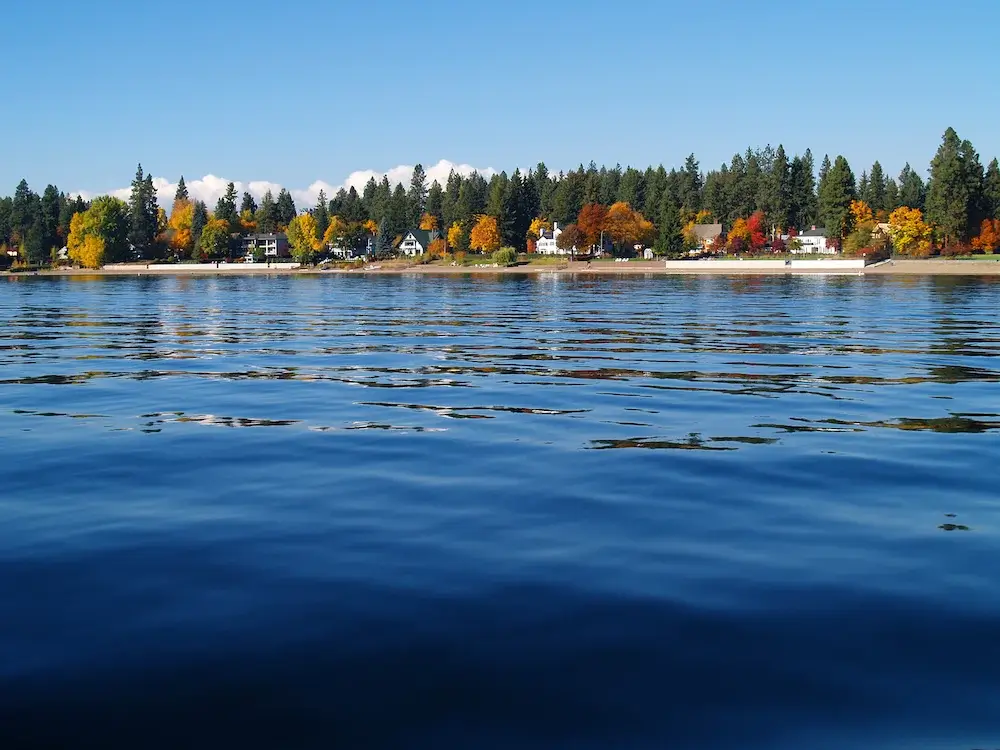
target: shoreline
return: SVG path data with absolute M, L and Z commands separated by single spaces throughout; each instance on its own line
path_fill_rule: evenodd
M 937 259 L 906 259 L 879 263 L 862 269 L 756 268 L 712 268 L 710 262 L 691 261 L 691 269 L 666 268 L 662 261 L 632 261 L 628 263 L 594 263 L 589 265 L 583 261 L 505 267 L 384 264 L 376 268 L 345 269 L 258 267 L 233 264 L 218 267 L 192 264 L 149 268 L 142 265 L 109 267 L 98 269 L 56 269 L 17 273 L 3 271 L 3 275 L 14 278 L 25 276 L 141 276 L 298 275 L 454 275 L 477 274 L 514 275 L 562 274 L 569 275 L 633 275 L 637 274 L 675 276 L 720 275 L 758 276 L 789 275 L 847 275 L 854 276 L 903 275 L 1000 276 L 1000 262 L 990 261 Z

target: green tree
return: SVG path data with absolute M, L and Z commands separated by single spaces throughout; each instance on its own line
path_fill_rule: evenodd
M 888 181 L 881 165 L 879 161 L 875 161 L 870 171 L 868 189 L 866 193 L 859 192 L 862 198 L 871 208 L 874 213 L 893 210 L 888 206 L 887 199 Z
M 811 152 L 808 148 L 802 157 L 794 157 L 790 168 L 791 202 L 789 217 L 789 226 L 801 229 L 811 226 L 817 221 L 817 203 L 814 159 Z
M 407 209 L 406 224 L 410 227 L 418 227 L 421 217 L 424 212 L 428 196 L 427 180 L 425 171 L 422 165 L 418 163 L 413 170 L 407 195 Z
M 920 176 L 906 163 L 899 176 L 899 202 L 901 206 L 923 210 L 925 206 L 926 196 L 926 190 L 924 182 Z
M 928 223 L 936 227 L 937 235 L 945 245 L 964 242 L 968 237 L 977 198 L 973 184 L 974 168 L 969 155 L 971 147 L 961 141 L 954 129 L 948 128 L 943 137 L 942 142 L 931 164 L 926 200 L 926 214 Z
M 442 215 L 441 227 L 449 227 L 455 222 L 467 217 L 458 217 L 458 207 L 460 195 L 463 184 L 462 178 L 451 169 L 445 185 L 442 197 L 442 205 L 441 209 Z
M 11 217 L 11 239 L 13 244 L 21 244 L 26 241 L 29 230 L 33 226 L 40 211 L 40 197 L 30 189 L 26 180 L 22 179 L 16 189 L 12 200 Z
M 658 256 L 677 257 L 683 253 L 684 244 L 683 227 L 680 216 L 681 210 L 668 194 L 663 199 L 657 224 L 658 234 L 654 247 L 654 251 Z
M 436 179 L 430 187 L 425 205 L 425 212 L 436 219 L 438 227 L 445 227 L 443 215 L 443 205 L 444 193 L 442 187 Z
M 885 204 L 884 209 L 887 213 L 890 213 L 900 206 L 900 200 L 899 187 L 894 179 L 890 178 L 886 182 Z
M 85 245 L 88 235 L 100 241 L 102 252 L 96 263 L 89 263 L 96 266 L 106 263 L 122 262 L 128 258 L 131 229 L 131 209 L 124 201 L 112 196 L 96 197 L 88 209 L 74 217 L 71 223 L 73 228 L 68 239 L 68 246 L 71 256 L 78 262 L 82 262 L 81 250 Z
M 208 210 L 206 204 L 200 200 L 196 200 L 193 205 L 191 233 L 192 237 L 192 246 L 196 257 L 202 255 L 200 242 L 202 233 L 209 220 Z
M 234 232 L 239 230 L 239 214 L 237 210 L 237 192 L 234 183 L 230 182 L 225 193 L 217 202 L 215 209 L 213 218 L 227 222 L 230 232 Z
M 181 175 L 175 192 L 174 203 L 175 204 L 190 200 L 189 194 L 183 175 Z
M 393 239 L 408 229 L 409 204 L 406 191 L 402 184 L 397 183 L 392 193 L 386 214 L 387 224 L 388 229 Z
M 287 227 L 297 214 L 297 210 L 293 199 L 288 190 L 284 188 L 280 190 L 276 203 L 277 215 L 277 222 L 279 226 Z
M 59 231 L 61 207 L 66 198 L 61 195 L 56 187 L 50 184 L 46 188 L 40 199 L 40 220 L 41 242 L 43 252 L 47 255 L 63 246 Z
M 318 195 L 316 205 L 311 212 L 315 221 L 317 236 L 322 238 L 325 234 L 330 222 L 330 218 L 328 210 L 328 205 L 325 191 L 321 189 Z
M 128 204 L 130 221 L 129 241 L 137 258 L 146 259 L 153 257 L 158 231 L 158 207 L 151 175 L 144 175 L 142 166 L 139 164 L 133 182 Z
M 762 207 L 771 225 L 781 229 L 786 229 L 789 225 L 792 208 L 792 194 L 791 167 L 785 151 L 780 143 L 774 153 L 769 171 L 765 179 L 764 201 Z
M 279 221 L 278 210 L 271 191 L 269 189 L 262 198 L 260 205 L 255 213 L 255 218 L 258 232 L 264 234 L 268 234 L 276 232 Z
M 0 251 L 3 251 L 10 247 L 11 241 L 12 223 L 11 225 L 12 199 L 9 197 L 0 197 Z
M 216 217 L 209 220 L 201 231 L 198 243 L 201 256 L 211 259 L 217 259 L 225 257 L 229 253 L 230 235 L 230 227 L 228 221 Z
M 849 204 L 857 198 L 854 175 L 845 157 L 838 155 L 820 183 L 818 194 L 820 218 L 830 235 L 836 238 L 845 238 L 852 228 L 852 217 Z
M 1000 219 L 1000 167 L 998 167 L 998 161 L 995 157 L 989 164 L 984 179 L 984 206 L 985 212 L 989 218 Z
M 250 214 L 255 216 L 258 208 L 256 202 L 251 194 L 245 191 L 243 194 L 240 209 L 240 215 L 242 216 L 245 212 L 249 212 Z

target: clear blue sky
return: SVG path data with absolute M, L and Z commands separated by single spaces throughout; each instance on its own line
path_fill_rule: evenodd
M 138 160 L 157 177 L 215 175 L 242 180 L 266 180 L 299 187 L 321 178 L 336 185 L 352 171 L 449 160 L 508 170 L 543 160 L 556 171 L 582 162 L 677 165 L 693 150 L 707 170 L 749 145 L 784 144 L 788 152 L 845 153 L 858 174 L 878 157 L 892 174 L 908 160 L 923 172 L 948 124 L 974 143 L 985 162 L 1000 152 L 1000 105 L 994 95 L 1000 2 L 993 0 L 768 0 L 672 0 L 451 2 L 303 0 L 175 0 L 169 4 L 129 0 L 10 2 L 3 12 L 5 71 L 0 194 L 10 194 L 22 175 L 37 189 L 52 181 L 64 189 L 108 190 L 128 184 Z

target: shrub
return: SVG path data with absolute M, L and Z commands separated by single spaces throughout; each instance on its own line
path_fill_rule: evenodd
M 503 266 L 509 266 L 514 265 L 517 261 L 517 251 L 512 247 L 503 247 L 496 251 L 492 255 L 492 261 L 497 264 Z

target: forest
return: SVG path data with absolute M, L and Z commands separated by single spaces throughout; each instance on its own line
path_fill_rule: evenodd
M 491 176 L 450 174 L 444 184 L 429 181 L 419 164 L 407 186 L 371 179 L 360 193 L 352 187 L 330 196 L 321 193 L 315 206 L 297 207 L 287 189 L 256 198 L 248 192 L 238 195 L 233 182 L 213 208 L 190 196 L 182 176 L 170 207 L 159 206 L 152 179 L 139 165 L 128 200 L 103 195 L 88 202 L 48 184 L 39 195 L 23 179 L 10 197 L 0 198 L 0 256 L 13 263 L 38 266 L 62 261 L 88 267 L 131 260 L 207 260 L 234 257 L 245 234 L 285 232 L 296 259 L 311 263 L 333 247 L 353 247 L 373 236 L 376 252 L 390 255 L 403 232 L 417 228 L 436 232 L 431 254 L 492 252 L 502 248 L 531 253 L 539 236 L 557 221 L 563 232 L 560 246 L 591 247 L 607 241 L 617 253 L 628 254 L 637 246 L 652 247 L 657 255 L 679 257 L 697 245 L 696 224 L 723 225 L 714 250 L 742 254 L 782 252 L 799 231 L 821 226 L 844 253 L 855 255 L 883 251 L 916 256 L 992 253 L 1000 247 L 1000 171 L 996 157 L 985 166 L 972 144 L 949 127 L 923 176 L 907 163 L 896 177 L 887 175 L 878 161 L 857 173 L 844 156 L 824 156 L 818 163 L 810 150 L 791 156 L 781 147 L 748 148 L 714 170 L 704 171 L 692 153 L 679 168 L 599 167 L 594 163 L 554 174 L 542 162 L 523 174 L 519 169 Z

